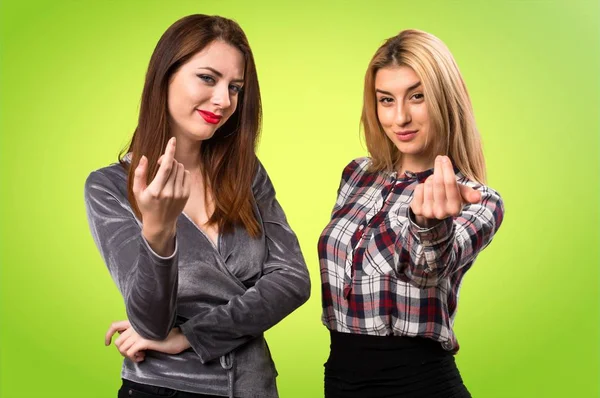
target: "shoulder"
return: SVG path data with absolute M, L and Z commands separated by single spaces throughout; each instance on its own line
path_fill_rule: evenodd
M 352 160 L 343 169 L 341 178 L 343 182 L 349 183 L 350 181 L 358 179 L 361 176 L 368 172 L 368 170 L 372 162 L 370 157 L 361 157 Z
M 362 157 L 351 160 L 346 166 L 345 165 L 342 176 L 344 177 L 353 175 L 353 174 L 366 172 L 371 164 L 372 163 L 371 158 L 367 157 Z
M 457 181 L 461 184 L 468 186 L 481 192 L 482 198 L 480 204 L 501 214 L 504 213 L 504 203 L 502 198 L 499 192 L 492 188 L 487 185 L 476 182 L 471 180 L 466 177 L 460 172 L 457 176 Z
M 370 170 L 372 165 L 372 159 L 368 157 L 361 157 L 353 160 L 346 165 L 342 173 L 340 187 L 344 185 L 349 186 L 368 186 L 378 179 L 380 172 L 373 172 Z
M 87 177 L 84 188 L 86 197 L 97 195 L 101 193 L 109 194 L 119 200 L 127 197 L 127 172 L 123 166 L 119 163 L 115 163 L 91 172 Z
M 264 166 L 257 156 L 255 159 L 255 171 L 252 183 L 252 192 L 256 200 L 268 194 L 274 195 L 274 189 L 270 178 Z

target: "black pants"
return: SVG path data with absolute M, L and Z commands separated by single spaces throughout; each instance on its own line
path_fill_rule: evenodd
M 224 398 L 219 396 L 198 394 L 180 391 L 167 388 L 137 383 L 129 380 L 123 379 L 123 383 L 118 392 L 118 398 L 163 398 L 167 397 L 186 398 Z
M 453 354 L 444 350 L 439 343 L 429 339 L 397 336 L 376 336 L 331 332 L 331 352 L 325 367 L 325 398 L 471 398 L 470 394 L 464 385 L 455 363 Z

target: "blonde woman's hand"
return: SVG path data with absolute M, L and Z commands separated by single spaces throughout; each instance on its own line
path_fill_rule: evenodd
M 147 185 L 148 159 L 143 155 L 134 173 L 133 192 L 142 216 L 142 233 L 154 251 L 163 256 L 169 256 L 174 250 L 174 239 L 177 218 L 181 214 L 190 195 L 191 187 L 191 180 L 189 171 L 185 170 L 183 165 L 174 159 L 176 141 L 173 136 L 167 144 L 165 152 L 158 161 L 159 165 L 158 171 L 151 183 Z
M 422 227 L 428 228 L 449 217 L 457 217 L 462 211 L 464 204 L 471 204 L 478 203 L 481 199 L 481 193 L 472 188 L 457 182 L 453 167 L 450 159 L 446 156 L 437 156 L 435 160 L 434 171 L 433 175 L 427 178 L 425 182 L 416 187 L 410 207 L 416 218 L 416 223 Z

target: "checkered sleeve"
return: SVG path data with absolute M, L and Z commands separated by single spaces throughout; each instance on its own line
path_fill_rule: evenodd
M 423 228 L 418 226 L 415 221 L 415 217 L 409 206 L 408 211 L 409 222 L 404 224 L 402 230 L 398 235 L 396 246 L 395 265 L 399 275 L 408 282 L 420 288 L 425 288 L 437 286 L 439 281 L 460 270 L 466 271 L 478 255 L 491 241 L 503 220 L 504 210 L 503 202 L 499 194 L 489 187 L 478 185 L 469 181 L 459 181 L 479 190 L 483 194 L 480 203 L 466 205 L 459 216 L 445 219 L 431 228 Z

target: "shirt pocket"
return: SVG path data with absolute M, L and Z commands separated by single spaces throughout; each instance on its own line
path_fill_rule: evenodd
M 360 246 L 366 247 L 365 250 L 362 263 L 362 274 L 370 276 L 379 275 L 396 275 L 396 267 L 398 255 L 401 249 L 398 245 L 398 234 L 403 232 L 408 221 L 408 210 L 409 202 L 400 202 L 395 204 L 390 208 L 379 226 L 368 230 L 363 237 L 364 242 Z
M 394 267 L 394 241 L 388 233 L 380 228 L 379 229 L 368 231 L 362 239 L 368 241 L 363 243 L 365 249 L 362 261 L 361 271 L 360 274 L 368 276 L 387 275 L 395 274 Z

